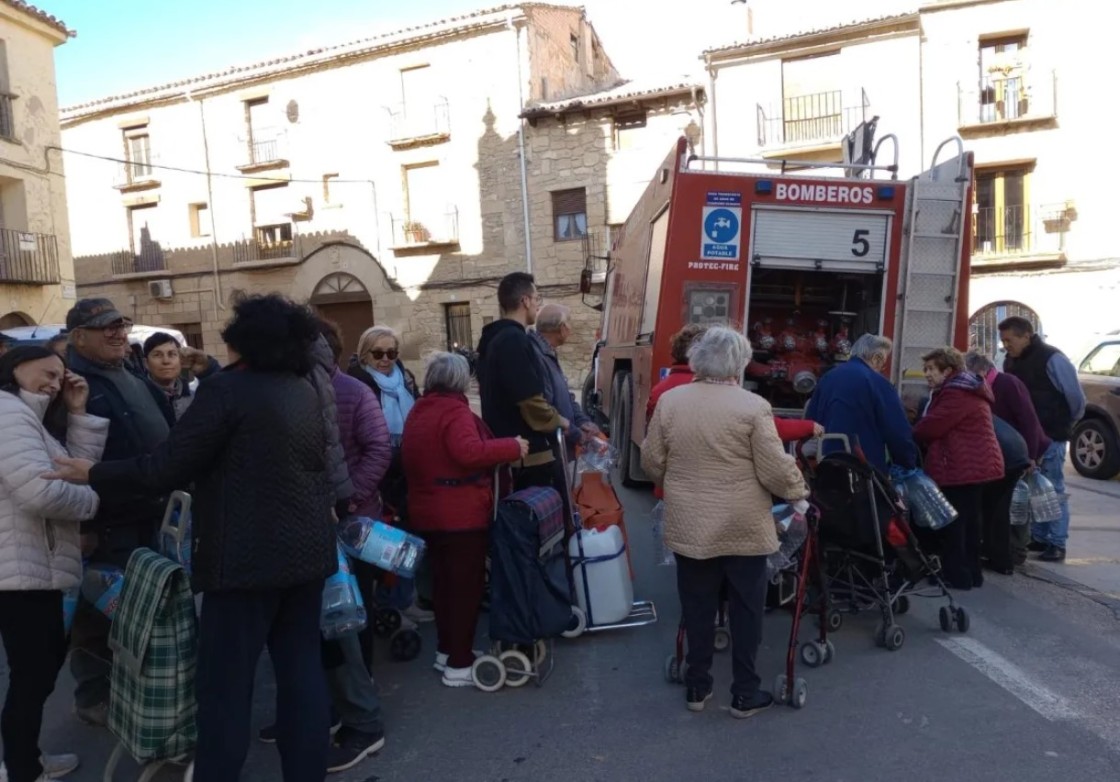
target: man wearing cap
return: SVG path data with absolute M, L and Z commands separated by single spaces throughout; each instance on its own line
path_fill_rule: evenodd
M 166 394 L 132 363 L 129 336 L 133 324 L 107 298 L 82 299 L 67 313 L 66 327 L 71 339 L 67 358 L 70 369 L 86 379 L 90 390 L 88 409 L 90 413 L 110 420 L 107 443 L 102 458 L 107 461 L 132 458 L 151 452 L 168 437 L 175 416 Z M 97 515 L 81 525 L 83 555 L 92 562 L 112 564 L 124 569 L 132 552 L 139 547 L 152 547 L 167 498 L 137 493 L 103 495 Z M 108 648 L 109 621 L 84 599 L 79 604 L 72 630 L 71 672 L 76 682 L 75 713 L 84 723 L 106 725 L 111 654 Z

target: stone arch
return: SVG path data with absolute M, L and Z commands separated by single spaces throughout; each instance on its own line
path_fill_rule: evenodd
M 333 272 L 322 278 L 312 293 L 310 300 L 311 304 L 317 306 L 325 304 L 342 303 L 361 301 L 372 301 L 371 297 L 367 289 L 357 277 L 346 272 Z
M 1031 322 L 1036 333 L 1042 333 L 1042 322 L 1037 312 L 1026 304 L 1012 300 L 1001 300 L 984 305 L 972 315 L 969 322 L 969 349 L 977 350 L 987 355 L 998 359 L 997 365 L 1002 363 L 1002 346 L 999 339 L 998 324 L 1004 319 L 1014 316 L 1024 317 Z
M 318 282 L 309 298 L 309 302 L 323 318 L 336 324 L 341 332 L 343 345 L 343 362 L 351 354 L 356 352 L 357 344 L 361 334 L 373 324 L 373 304 L 371 296 L 363 283 L 355 276 L 347 272 L 334 271 L 329 273 Z
M 25 313 L 16 311 L 12 311 L 0 317 L 0 329 L 13 328 L 36 325 L 34 319 Z

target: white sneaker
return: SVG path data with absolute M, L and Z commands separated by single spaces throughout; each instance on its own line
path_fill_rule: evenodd
M 474 684 L 471 667 L 465 668 L 445 668 L 441 681 L 445 686 L 454 687 L 472 687 Z
M 434 670 L 441 673 L 446 670 L 449 657 L 449 655 L 441 652 L 436 652 L 435 661 L 433 665 Z M 482 656 L 487 653 L 477 650 L 472 650 L 474 655 L 476 658 Z
M 57 754 L 53 755 L 44 753 L 40 758 L 40 762 L 43 768 L 41 779 L 46 780 L 56 780 L 64 777 L 78 768 L 80 764 L 79 757 L 75 754 Z

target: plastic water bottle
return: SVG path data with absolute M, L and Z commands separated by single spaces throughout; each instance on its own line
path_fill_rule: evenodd
M 84 599 L 95 606 L 103 615 L 112 620 L 119 606 L 123 585 L 124 573 L 120 568 L 110 565 L 92 565 L 86 570 L 81 587 L 81 594 Z
M 1036 470 L 1028 477 L 1030 496 L 1031 521 L 1041 523 L 1057 522 L 1063 516 L 1059 497 L 1052 483 L 1040 471 Z
M 413 577 L 425 549 L 425 544 L 423 540 L 402 530 L 367 517 L 349 516 L 338 524 L 338 538 L 346 553 L 382 569 L 407 578 Z
M 76 613 L 78 600 L 81 592 L 77 586 L 63 592 L 63 617 L 65 634 L 69 636 Z
M 1010 524 L 1017 526 L 1025 525 L 1031 521 L 1031 492 L 1030 487 L 1026 480 L 1020 479 L 1014 487 L 1010 508 Z
M 350 634 L 360 632 L 367 625 L 367 615 L 356 579 L 351 570 L 347 556 L 339 545 L 337 552 L 339 570 L 326 581 L 322 597 L 321 630 L 325 639 L 335 639 Z
M 909 501 L 912 520 L 916 525 L 936 530 L 946 526 L 957 518 L 958 514 L 931 478 L 919 469 L 905 480 L 907 497 Z

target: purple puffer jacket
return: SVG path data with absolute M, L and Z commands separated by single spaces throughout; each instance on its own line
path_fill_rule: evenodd
M 391 457 L 390 437 L 380 404 L 375 394 L 363 383 L 339 371 L 336 366 L 331 376 L 336 398 L 341 442 L 350 476 L 355 490 L 352 501 L 356 514 L 380 519 L 381 503 L 378 487 L 389 466 Z

